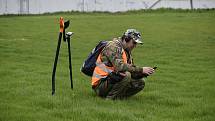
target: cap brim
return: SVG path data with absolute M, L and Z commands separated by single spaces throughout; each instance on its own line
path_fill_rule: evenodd
M 135 42 L 139 44 L 143 44 L 143 43 L 140 39 L 136 39 Z

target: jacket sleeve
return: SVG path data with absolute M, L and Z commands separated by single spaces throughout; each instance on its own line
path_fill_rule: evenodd
M 123 72 L 127 71 L 132 72 L 142 72 L 142 68 L 137 66 L 131 65 L 133 64 L 128 64 L 123 62 L 122 53 L 123 53 L 122 50 L 124 50 L 120 47 L 114 46 L 107 46 L 104 50 L 102 54 L 102 55 L 106 56 L 108 60 L 112 65 L 113 67 L 114 65 L 115 71 L 119 72 Z

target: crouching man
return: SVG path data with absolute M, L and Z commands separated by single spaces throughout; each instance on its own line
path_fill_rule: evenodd
M 141 36 L 139 32 L 137 30 L 133 29 L 128 29 L 123 35 L 121 38 L 116 38 L 111 41 L 107 44 L 99 55 L 96 62 L 96 66 L 93 73 L 92 80 L 92 87 L 95 91 L 98 96 L 109 99 L 123 99 L 131 96 L 136 94 L 142 90 L 143 90 L 144 86 L 145 86 L 144 77 L 148 76 L 154 73 L 154 69 L 150 67 L 143 67 L 135 66 L 131 55 L 131 51 L 135 48 L 137 44 L 143 44 L 141 40 Z

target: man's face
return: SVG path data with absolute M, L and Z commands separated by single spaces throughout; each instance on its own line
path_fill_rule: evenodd
M 127 49 L 129 49 L 131 51 L 135 48 L 137 43 L 132 39 L 133 40 L 130 40 L 127 44 Z

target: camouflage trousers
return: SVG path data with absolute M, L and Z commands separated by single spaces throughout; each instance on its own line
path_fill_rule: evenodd
M 125 72 L 126 76 L 122 76 L 118 74 L 114 73 L 111 73 L 107 78 L 103 79 L 101 79 L 99 83 L 94 89 L 97 95 L 104 98 L 111 99 L 123 99 L 131 96 L 136 94 L 142 90 L 144 89 L 145 83 L 143 78 L 139 79 L 133 79 L 130 72 Z

